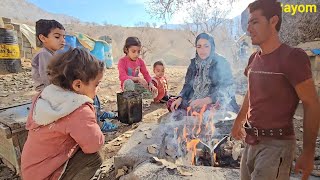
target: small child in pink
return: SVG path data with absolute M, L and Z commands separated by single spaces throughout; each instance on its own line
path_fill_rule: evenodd
M 159 103 L 163 103 L 167 102 L 170 98 L 167 91 L 168 91 L 168 84 L 167 79 L 165 76 L 165 69 L 163 61 L 156 61 L 153 65 L 153 71 L 155 75 L 152 79 L 152 81 L 155 86 L 158 90 L 158 95 L 154 98 L 154 102 Z

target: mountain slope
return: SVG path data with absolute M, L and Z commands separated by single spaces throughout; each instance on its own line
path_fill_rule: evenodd
M 80 20 L 76 18 L 69 16 L 61 14 L 56 14 L 47 12 L 41 9 L 35 5 L 24 0 L 0 0 L 0 17 L 5 17 L 17 20 L 18 21 L 33 24 L 39 19 L 43 18 L 44 19 L 55 19 L 60 22 L 64 24 L 76 23 L 80 22 Z

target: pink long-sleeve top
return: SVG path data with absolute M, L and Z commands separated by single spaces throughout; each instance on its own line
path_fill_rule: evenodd
M 136 60 L 132 60 L 128 57 L 126 56 L 122 58 L 121 58 L 118 63 L 119 77 L 119 78 L 121 82 L 121 86 L 123 89 L 123 84 L 125 80 L 130 79 L 131 79 L 134 77 L 138 77 L 140 73 L 141 72 L 145 80 L 149 83 L 153 80 L 152 79 L 148 71 L 144 62 L 141 58 L 139 58 Z

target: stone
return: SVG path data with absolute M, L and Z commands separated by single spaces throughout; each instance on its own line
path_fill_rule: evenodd
M 315 157 L 319 158 L 319 160 L 320 160 L 320 147 L 318 147 L 315 149 Z M 320 163 L 320 161 L 319 162 Z M 320 165 L 320 164 L 319 164 Z
M 118 178 L 124 175 L 125 175 L 125 173 L 124 169 L 118 169 L 117 173 L 116 178 Z
M 164 139 L 168 131 L 173 132 L 173 129 L 168 128 L 176 123 L 181 123 L 179 122 L 160 124 L 155 123 L 141 124 L 133 134 L 126 144 L 125 143 L 114 158 L 114 166 L 116 171 L 126 165 L 129 169 L 134 168 L 127 174 L 120 177 L 120 180 L 143 180 L 166 179 L 174 180 L 195 179 L 208 179 L 208 178 L 217 180 L 228 179 L 239 179 L 240 175 L 239 169 L 230 169 L 215 167 L 200 166 L 180 165 L 183 163 L 173 163 L 164 159 L 166 156 L 161 156 L 162 159 L 156 157 L 148 152 L 148 146 L 155 145 L 159 148 L 159 155 L 163 151 L 165 154 L 165 147 L 163 144 Z M 146 139 L 144 130 L 150 131 L 150 133 L 154 135 L 151 139 Z M 184 168 L 182 170 L 178 168 Z
M 125 134 L 125 136 L 124 134 L 125 138 L 130 138 L 131 136 L 131 134 Z
M 138 130 L 142 132 L 144 131 L 147 131 L 152 130 L 151 127 L 145 127 L 141 129 Z
M 157 179 L 176 180 L 193 180 L 197 179 L 210 180 L 214 180 L 239 179 L 240 174 L 238 169 L 231 169 L 215 167 L 200 166 L 186 167 L 178 167 L 173 169 L 163 168 L 164 166 L 159 165 L 152 163 L 143 163 L 135 168 L 132 172 L 126 175 L 121 177 L 120 180 L 153 180 Z
M 301 120 L 303 120 L 303 117 L 296 115 L 294 115 L 294 119 Z
M 162 165 L 169 169 L 176 169 L 178 166 L 175 164 L 164 159 L 160 159 L 156 157 L 151 158 L 153 159 L 152 163 L 153 162 L 159 165 Z
M 183 176 L 192 176 L 192 173 L 187 171 L 186 169 L 182 167 L 178 167 L 177 169 L 179 174 Z
M 152 137 L 152 133 L 150 132 L 146 132 L 144 133 L 147 139 L 151 139 Z
M 320 177 L 320 169 L 318 170 L 313 170 L 311 174 L 311 175 L 316 177 Z
M 157 155 L 158 153 L 158 146 L 155 144 L 153 144 L 149 146 L 148 145 L 147 149 L 150 154 Z
M 242 150 L 241 145 L 242 145 L 241 141 L 236 141 L 234 145 L 233 144 L 232 152 L 232 156 L 234 160 L 237 160 L 241 154 L 242 152 Z

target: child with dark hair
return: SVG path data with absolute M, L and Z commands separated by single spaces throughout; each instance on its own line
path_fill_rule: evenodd
M 121 82 L 121 86 L 122 90 L 127 91 L 137 91 L 142 94 L 146 96 L 151 96 L 156 97 L 157 93 L 157 88 L 153 85 L 151 76 L 150 75 L 143 60 L 139 57 L 141 50 L 141 44 L 140 40 L 136 37 L 128 37 L 125 42 L 124 48 L 123 49 L 124 54 L 125 52 L 125 56 L 119 60 L 118 66 L 119 74 L 119 78 Z M 139 77 L 140 72 L 142 73 L 143 77 Z M 145 91 L 145 90 L 149 90 L 150 91 Z
M 50 60 L 56 51 L 63 48 L 65 44 L 65 29 L 60 23 L 55 20 L 49 20 L 41 19 L 36 22 L 36 35 L 37 39 L 42 47 L 32 60 L 32 78 L 35 84 L 35 90 L 40 91 L 45 87 L 49 85 L 49 80 L 47 74 L 47 66 Z
M 152 82 L 157 89 L 158 91 L 158 95 L 154 98 L 154 102 L 159 103 L 166 103 L 170 98 L 170 97 L 167 92 L 168 88 L 168 84 L 167 79 L 165 76 L 165 66 L 163 61 L 161 60 L 157 61 L 153 64 L 153 71 L 155 75 L 152 79 Z
M 29 130 L 27 140 L 22 151 L 21 166 L 22 176 L 24 180 L 42 179 L 90 179 L 103 162 L 98 152 L 103 145 L 105 138 L 98 125 L 93 104 L 93 100 L 96 95 L 99 88 L 99 84 L 103 78 L 104 68 L 104 63 L 96 59 L 86 50 L 75 48 L 57 56 L 51 60 L 48 66 L 48 76 L 51 84 L 43 89 L 33 100 L 32 106 L 26 124 L 26 129 Z

